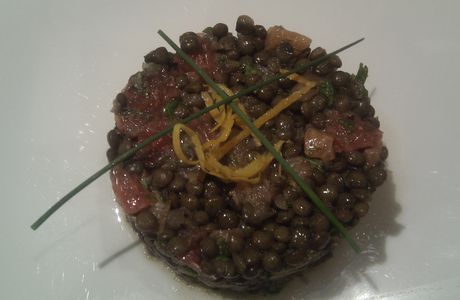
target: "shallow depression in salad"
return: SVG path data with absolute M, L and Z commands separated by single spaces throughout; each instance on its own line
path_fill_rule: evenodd
M 116 125 L 108 134 L 109 149 L 106 154 L 110 161 L 171 124 L 175 124 L 172 134 L 162 137 L 112 169 L 111 178 L 117 201 L 152 255 L 159 256 L 177 272 L 194 278 L 211 287 L 245 290 L 269 288 L 284 282 L 292 275 L 327 257 L 340 237 L 338 231 L 283 169 L 229 106 L 221 106 L 185 125 L 179 121 L 220 100 L 218 93 L 206 84 L 179 56 L 160 46 L 145 56 L 141 71 L 131 76 L 126 86 L 113 102 Z M 238 107 L 243 110 L 300 176 L 316 193 L 322 201 L 346 227 L 353 227 L 367 214 L 372 193 L 387 179 L 384 164 L 389 152 L 382 142 L 382 131 L 364 84 L 367 76 L 367 67 L 361 64 L 354 74 L 339 70 L 342 64 L 339 56 L 333 55 L 326 60 L 300 73 L 283 78 L 236 100 Z M 179 37 L 180 46 L 227 94 L 231 95 L 266 79 L 327 55 L 326 50 L 320 47 L 310 48 L 312 42 L 307 36 L 289 31 L 281 26 L 266 28 L 247 16 L 240 16 L 236 23 L 236 34 L 231 34 L 227 25 L 219 23 L 199 33 L 187 32 Z

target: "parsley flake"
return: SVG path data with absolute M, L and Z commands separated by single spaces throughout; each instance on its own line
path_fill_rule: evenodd
M 180 100 L 179 99 L 175 99 L 165 105 L 164 110 L 169 120 L 173 120 L 174 118 L 174 113 L 178 106 L 179 106 L 180 102 Z
M 226 258 L 230 256 L 230 251 L 227 244 L 224 239 L 219 239 L 217 242 L 218 247 L 219 251 L 219 257 L 224 258 Z
M 323 165 L 323 161 L 319 159 L 308 158 L 308 156 L 306 159 L 312 167 L 317 169 L 322 172 L 324 172 Z
M 355 77 L 356 80 L 360 82 L 364 85 L 365 82 L 368 76 L 368 67 L 362 63 L 360 63 L 358 71 Z
M 353 132 L 354 124 L 352 120 L 348 119 L 339 119 L 338 122 L 346 131 L 349 134 Z
M 328 105 L 330 106 L 334 103 L 335 99 L 335 94 L 334 89 L 330 81 L 323 81 L 319 86 L 319 93 L 326 97 L 328 101 Z

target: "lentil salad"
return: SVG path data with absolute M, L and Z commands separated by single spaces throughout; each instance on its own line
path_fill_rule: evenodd
M 291 275 L 326 257 L 339 237 L 328 221 L 281 169 L 278 163 L 271 161 L 256 174 L 257 180 L 249 182 L 207 172 L 203 164 L 188 164 L 181 160 L 170 136 L 165 136 L 112 170 L 111 177 L 114 191 L 129 220 L 152 254 L 162 257 L 178 272 L 190 275 L 209 286 L 239 290 L 256 290 L 285 280 Z M 262 124 L 260 129 L 273 144 L 280 143 L 281 154 L 312 188 L 342 223 L 351 227 L 367 214 L 371 194 L 386 178 L 384 163 L 389 151 L 382 145 L 382 132 L 364 85 L 367 69 L 362 65 L 356 75 L 338 70 L 342 64 L 338 55 L 294 77 L 288 77 L 239 99 L 240 106 L 255 120 L 261 118 L 308 83 L 314 85 L 289 106 Z M 237 36 L 232 35 L 225 24 L 219 23 L 198 34 L 189 31 L 180 36 L 181 48 L 218 83 L 235 93 L 270 76 L 325 55 L 326 51 L 319 47 L 310 50 L 310 38 L 277 26 L 266 29 L 247 16 L 239 16 L 236 25 Z M 156 132 L 206 106 L 206 95 L 212 92 L 180 58 L 161 47 L 145 55 L 142 71 L 133 75 L 125 88 L 114 100 L 116 127 L 108 133 L 109 149 L 106 156 L 111 160 Z M 236 170 L 243 168 L 263 155 L 264 150 L 255 138 L 248 134 L 219 159 L 223 166 Z M 214 128 L 219 121 L 210 115 L 205 115 L 187 125 L 205 143 L 220 137 Z M 179 134 L 180 148 L 187 158 L 196 159 L 196 147 L 189 135 Z M 242 130 L 235 121 L 228 138 L 234 137 Z

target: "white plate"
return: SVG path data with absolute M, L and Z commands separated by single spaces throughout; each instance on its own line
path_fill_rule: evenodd
M 159 262 L 146 259 L 140 245 L 102 268 L 96 266 L 112 254 L 135 240 L 131 230 L 119 220 L 108 177 L 104 176 L 68 203 L 35 233 L 29 227 L 33 220 L 71 188 L 105 163 L 106 133 L 112 126 L 111 101 L 131 74 L 139 70 L 143 55 L 163 43 L 155 32 L 161 28 L 176 39 L 184 31 L 199 30 L 217 22 L 225 22 L 233 27 L 237 16 L 244 13 L 253 16 L 257 23 L 268 25 L 281 24 L 290 29 L 311 35 L 314 43 L 331 50 L 363 36 L 367 41 L 341 54 L 345 71 L 354 72 L 360 62 L 365 62 L 370 70 L 368 85 L 385 134 L 384 139 L 390 150 L 388 167 L 391 172 L 389 180 L 376 194 L 369 215 L 352 233 L 369 247 L 357 257 L 343 243 L 333 258 L 305 275 L 292 281 L 275 299 L 352 299 L 378 299 L 456 298 L 460 297 L 460 240 L 458 236 L 460 206 L 459 127 L 456 119 L 460 110 L 458 94 L 460 40 L 459 2 L 357 1 L 297 2 L 277 1 L 154 1 L 50 1 L 11 1 L 0 4 L 0 111 L 2 211 L 1 225 L 0 292 L 2 299 L 171 299 L 242 298 L 242 296 L 211 291 L 181 282 Z

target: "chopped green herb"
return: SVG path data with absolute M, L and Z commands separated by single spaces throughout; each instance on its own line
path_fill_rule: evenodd
M 219 239 L 217 242 L 217 243 L 219 250 L 219 257 L 225 258 L 230 257 L 230 251 L 229 251 L 227 243 L 223 239 Z
M 202 32 L 210 35 L 211 33 L 212 35 L 213 28 L 208 26 L 207 28 L 206 26 L 205 30 L 204 28 Z
M 196 278 L 198 276 L 197 272 L 189 267 L 183 266 L 181 268 L 182 273 L 187 276 L 194 278 Z
M 220 255 L 216 257 L 216 260 L 224 261 L 228 261 L 230 260 L 230 256 L 222 256 Z
M 178 99 L 174 99 L 174 100 L 170 102 L 165 105 L 164 110 L 169 120 L 173 120 L 174 118 L 174 113 L 180 103 L 180 100 Z
M 159 200 L 160 201 L 163 203 L 166 203 L 168 200 L 162 194 L 157 191 L 154 191 L 150 193 L 147 198 L 152 202 L 155 203 Z
M 158 195 L 154 193 L 150 193 L 147 197 L 147 198 L 150 202 L 155 203 L 157 201 L 158 197 Z
M 272 282 L 268 285 L 267 285 L 265 290 L 270 294 L 278 294 L 281 290 L 282 287 L 281 284 L 273 282 Z
M 259 73 L 258 72 L 258 71 L 253 65 L 249 64 L 244 64 L 244 74 L 245 76 L 249 76 L 255 74 Z
M 322 172 L 324 172 L 323 165 L 323 161 L 319 159 L 308 158 L 308 156 L 306 159 L 310 164 L 312 167 L 317 169 Z
M 151 179 L 151 177 L 149 176 L 142 176 L 140 180 L 141 184 L 143 187 L 143 188 L 147 190 L 149 186 Z
M 339 119 L 338 122 L 339 124 L 343 126 L 343 127 L 347 132 L 349 134 L 353 132 L 354 124 L 352 120 L 348 119 Z
M 217 57 L 217 61 L 219 65 L 224 65 L 228 60 L 228 59 L 227 55 L 223 54 L 218 54 Z
M 163 194 L 159 194 L 158 197 L 161 202 L 165 203 L 169 200 L 162 195 Z
M 326 97 L 328 101 L 328 105 L 330 106 L 334 103 L 335 99 L 334 94 L 335 94 L 334 89 L 330 81 L 323 81 L 319 86 L 319 93 Z
M 362 63 L 360 63 L 358 71 L 355 77 L 357 81 L 361 82 L 364 86 L 364 84 L 368 76 L 368 67 Z
M 142 90 L 144 87 L 144 80 L 142 72 L 138 72 L 133 75 L 132 75 L 131 79 L 135 88 L 138 90 Z

